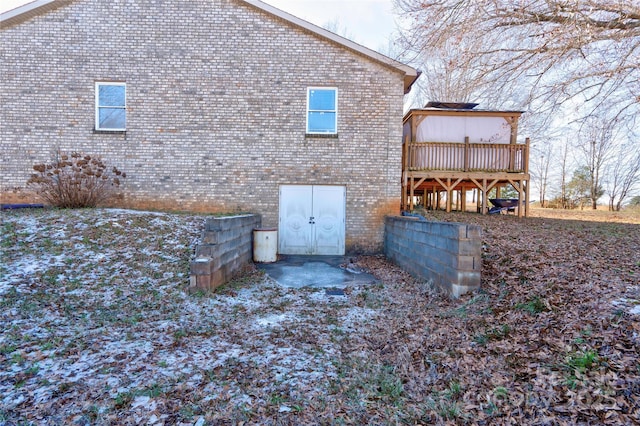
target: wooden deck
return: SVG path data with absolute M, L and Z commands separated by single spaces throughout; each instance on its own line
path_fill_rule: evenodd
M 468 137 L 464 143 L 449 143 L 415 142 L 405 144 L 405 169 L 411 171 L 461 171 L 466 172 L 473 171 L 519 173 L 526 173 L 527 169 L 526 165 L 528 157 L 529 144 L 505 144 L 469 143 Z
M 488 192 L 497 187 L 496 198 L 500 198 L 500 189 L 509 184 L 518 192 L 519 205 L 525 206 L 517 209 L 518 216 L 528 216 L 529 194 L 529 158 L 530 142 L 528 138 L 525 144 L 503 144 L 469 143 L 468 137 L 464 143 L 416 142 L 405 141 L 403 153 L 402 204 L 403 210 L 414 210 L 417 198 L 425 208 L 439 208 L 444 197 L 448 213 L 453 209 L 453 192 L 458 191 L 457 203 L 462 211 L 466 210 L 466 192 L 476 188 L 479 192 L 478 208 L 484 215 L 488 210 Z

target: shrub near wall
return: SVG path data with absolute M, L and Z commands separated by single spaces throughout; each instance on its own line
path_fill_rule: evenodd
M 481 249 L 481 230 L 479 226 L 460 223 L 426 221 L 422 221 L 415 218 L 387 216 L 385 224 L 385 255 L 395 263 L 416 277 L 426 280 L 431 280 L 450 295 L 456 297 L 480 287 Z

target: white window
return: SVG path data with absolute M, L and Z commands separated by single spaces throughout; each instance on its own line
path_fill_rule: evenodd
M 126 83 L 118 82 L 95 82 L 95 126 L 96 130 L 116 131 L 122 131 L 126 130 Z
M 337 117 L 338 113 L 337 102 L 337 88 L 332 88 L 310 87 L 307 91 L 307 134 L 337 134 Z

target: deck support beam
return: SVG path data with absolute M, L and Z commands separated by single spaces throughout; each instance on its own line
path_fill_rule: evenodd
M 458 178 L 452 185 L 451 178 L 447 178 L 446 184 L 439 178 L 436 177 L 435 179 L 443 188 L 447 192 L 446 211 L 451 213 L 452 207 L 452 195 L 453 189 L 464 179 Z
M 462 212 L 466 212 L 466 188 L 463 187 L 461 191 L 461 210 Z
M 414 179 L 413 174 L 410 179 L 410 183 L 409 210 L 410 212 L 414 210 L 414 204 L 413 206 L 414 200 Z
M 466 191 L 476 187 L 478 192 L 474 201 L 480 206 L 477 210 L 485 214 L 489 211 L 488 195 L 493 188 L 511 184 L 519 194 L 519 201 L 524 204 L 523 208 L 519 209 L 518 213 L 520 217 L 529 215 L 529 174 L 494 172 L 426 171 L 409 171 L 404 171 L 403 182 L 403 208 L 413 210 L 416 206 L 415 196 L 422 196 L 423 200 L 418 204 L 434 210 L 444 207 L 448 213 L 454 209 L 466 211 L 467 196 Z M 442 198 L 446 192 L 446 204 L 442 207 Z M 454 206 L 454 190 L 457 196 Z
M 482 199 L 482 207 L 481 213 L 486 214 L 488 210 L 487 199 L 487 195 L 491 190 L 499 181 L 499 179 L 495 179 L 487 186 L 487 179 L 483 178 L 481 183 L 477 180 L 473 178 L 469 179 L 477 186 L 480 192 Z

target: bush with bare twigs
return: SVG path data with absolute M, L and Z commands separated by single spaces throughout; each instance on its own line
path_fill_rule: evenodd
M 33 173 L 27 182 L 27 187 L 33 191 L 46 202 L 53 206 L 63 208 L 72 208 L 95 207 L 117 197 L 117 189 L 121 184 L 126 175 L 115 167 L 110 168 L 98 157 L 73 152 L 69 154 L 58 153 L 56 160 L 49 164 L 37 164 L 32 167 L 38 173 Z

